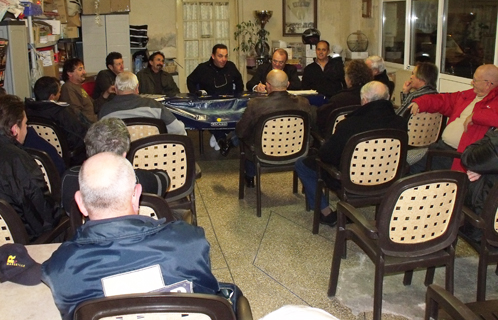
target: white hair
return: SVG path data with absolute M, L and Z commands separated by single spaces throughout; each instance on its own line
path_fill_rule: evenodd
M 379 100 L 389 100 L 390 96 L 389 94 L 389 90 L 387 86 L 381 82 L 377 81 L 371 81 L 366 84 L 361 88 L 360 95 L 362 100 L 366 100 L 366 103 Z
M 123 71 L 125 72 L 120 73 L 116 76 L 115 83 L 116 89 L 119 91 L 133 91 L 137 88 L 138 84 L 138 80 L 136 76 L 136 75 L 131 72 L 127 71 Z
M 384 71 L 385 69 L 384 61 L 383 58 L 377 55 L 369 56 L 369 57 L 365 59 L 368 60 L 372 62 L 372 69 L 375 69 L 379 71 L 380 73 Z

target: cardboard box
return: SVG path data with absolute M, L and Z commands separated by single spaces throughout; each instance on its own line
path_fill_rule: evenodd
M 75 26 L 71 26 L 68 24 L 62 24 L 62 28 L 61 26 L 62 32 L 61 37 L 65 39 L 74 38 L 79 38 L 79 28 Z
M 99 13 L 100 14 L 107 14 L 125 12 L 130 12 L 130 0 L 100 0 L 98 3 L 98 8 L 95 8 L 95 0 L 82 0 L 82 15 L 90 15 Z
M 54 51 L 52 50 L 48 50 L 44 51 L 38 51 L 43 67 L 43 75 L 46 76 L 50 76 L 54 77 L 59 78 L 59 67 L 57 62 L 55 61 L 54 56 Z
M 53 35 L 60 34 L 61 34 L 61 21 L 59 20 L 37 20 L 43 22 L 51 26 L 51 32 Z
M 70 26 L 81 27 L 81 22 L 80 15 L 79 13 L 74 16 L 68 16 L 67 19 L 67 25 Z
M 66 0 L 54 0 L 50 3 L 44 3 L 44 11 L 47 12 L 54 12 L 58 14 L 54 17 L 62 23 L 67 23 L 68 17 Z

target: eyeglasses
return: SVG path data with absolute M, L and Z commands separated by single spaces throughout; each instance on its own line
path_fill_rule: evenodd
M 473 82 L 477 82 L 482 81 L 489 82 L 489 80 L 476 80 L 474 77 L 472 80 Z M 490 82 L 491 85 L 494 85 L 492 84 L 494 83 Z
M 285 61 L 282 61 L 272 60 L 272 63 L 279 65 L 284 65 L 285 63 Z

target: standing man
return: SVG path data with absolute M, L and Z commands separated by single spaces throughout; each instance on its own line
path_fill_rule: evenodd
M 430 62 L 421 62 L 416 65 L 409 80 L 404 83 L 401 98 L 401 107 L 395 111 L 399 115 L 403 115 L 414 99 L 427 94 L 437 94 L 437 86 L 436 82 L 438 77 L 438 70 L 437 66 Z
M 234 63 L 228 60 L 228 50 L 226 45 L 222 44 L 217 44 L 213 47 L 211 58 L 207 61 L 198 65 L 194 71 L 187 77 L 187 86 L 190 93 L 195 93 L 201 90 L 205 91 L 208 95 L 231 95 L 241 93 L 244 89 L 242 77 Z
M 121 53 L 116 52 L 112 52 L 107 55 L 106 59 L 106 63 L 107 69 L 100 71 L 96 77 L 95 86 L 93 94 L 93 99 L 97 99 L 112 86 L 113 86 L 115 81 L 116 75 L 124 71 L 124 66 L 123 59 Z M 114 96 L 114 94 L 111 94 L 108 99 L 111 100 Z
M 184 124 L 180 121 L 163 105 L 153 99 L 139 96 L 138 92 L 139 82 L 136 75 L 129 71 L 125 71 L 117 75 L 115 84 L 116 96 L 110 101 L 104 104 L 99 114 L 99 119 L 108 118 L 119 118 L 121 119 L 137 117 L 144 117 L 160 119 L 165 123 L 168 133 L 173 134 L 186 135 Z
M 69 104 L 70 106 L 80 118 L 81 121 L 91 124 L 97 121 L 97 114 L 102 104 L 105 103 L 111 93 L 114 93 L 114 89 L 112 86 L 106 91 L 96 100 L 94 101 L 82 87 L 82 85 L 85 80 L 86 72 L 84 66 L 83 61 L 77 58 L 65 60 L 63 67 L 62 78 L 65 82 L 61 89 L 61 93 L 60 100 Z
M 389 94 L 392 96 L 394 89 L 394 83 L 391 83 L 387 74 L 387 69 L 386 71 L 385 66 L 383 58 L 379 56 L 375 55 L 365 58 L 365 62 L 369 67 L 372 71 L 373 77 L 374 75 L 374 80 L 377 81 L 384 83 L 389 89 Z
M 140 84 L 139 90 L 140 94 L 156 94 L 165 95 L 169 97 L 175 96 L 176 94 L 181 93 L 173 78 L 170 74 L 163 70 L 165 58 L 164 54 L 158 50 L 149 57 L 149 63 L 147 68 L 140 70 L 137 74 L 138 80 Z
M 316 57 L 314 62 L 305 67 L 303 75 L 302 89 L 307 90 L 312 89 L 318 91 L 318 93 L 325 95 L 328 99 L 341 90 L 346 87 L 344 70 L 344 66 L 341 55 L 342 49 L 339 45 L 334 45 L 334 52 L 331 58 L 329 55 L 330 51 L 329 42 L 322 40 L 316 44 Z
M 80 227 L 72 239 L 63 243 L 42 266 L 42 281 L 50 287 L 56 305 L 64 320 L 72 319 L 75 307 L 82 301 L 104 297 L 106 289 L 112 286 L 104 278 L 113 276 L 118 279 L 134 273 L 136 281 L 120 281 L 128 292 L 143 292 L 143 287 L 159 288 L 185 281 L 194 293 L 216 294 L 219 290 L 219 284 L 211 271 L 209 254 L 210 248 L 203 229 L 181 221 L 166 223 L 164 219 L 156 220 L 152 218 L 138 215 L 139 203 L 142 187 L 137 182 L 131 163 L 120 155 L 106 152 L 97 154 L 85 161 L 79 174 L 80 189 L 75 195 L 76 202 L 83 215 L 88 216 L 90 220 Z M 143 268 L 151 268 L 158 272 L 153 276 Z
M 241 118 L 237 124 L 235 130 L 237 137 L 243 140 L 248 145 L 254 144 L 254 127 L 260 118 L 265 115 L 272 112 L 282 110 L 304 110 L 310 114 L 311 123 L 315 123 L 315 109 L 310 106 L 309 102 L 306 98 L 289 94 L 286 90 L 289 85 L 289 81 L 285 72 L 279 69 L 270 71 L 266 78 L 266 88 L 268 92 L 268 97 L 257 97 L 250 100 Z M 246 160 L 245 167 L 245 177 L 247 187 L 254 188 L 254 176 L 256 175 L 255 166 L 252 161 Z
M 474 88 L 461 92 L 426 95 L 416 98 L 410 106 L 412 115 L 419 112 L 440 113 L 449 118 L 440 140 L 430 146 L 429 149 L 464 151 L 467 146 L 483 138 L 486 132 L 492 127 L 498 127 L 498 66 L 488 64 L 478 67 L 471 83 Z M 466 172 L 462 165 L 460 159 L 453 160 L 445 157 L 435 157 L 431 166 L 434 170 L 443 169 L 450 169 Z M 410 166 L 410 173 L 414 174 L 425 170 L 426 155 L 421 160 Z
M 274 51 L 272 58 L 272 62 L 263 64 L 258 67 L 254 76 L 248 81 L 246 86 L 248 91 L 263 93 L 267 93 L 266 86 L 266 79 L 267 75 L 270 71 L 275 69 L 284 71 L 286 73 L 289 80 L 289 85 L 288 90 L 301 90 L 301 82 L 298 76 L 297 68 L 295 66 L 287 64 L 286 63 L 288 59 L 288 54 L 286 50 L 280 48 Z

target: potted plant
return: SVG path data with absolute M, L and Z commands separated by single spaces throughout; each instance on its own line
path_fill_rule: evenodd
M 234 39 L 238 41 L 239 44 L 240 45 L 233 49 L 242 53 L 246 58 L 247 67 L 256 67 L 255 50 L 255 46 L 259 39 L 258 33 L 260 30 L 259 26 L 255 23 L 251 21 L 244 22 L 237 24 L 234 34 Z

